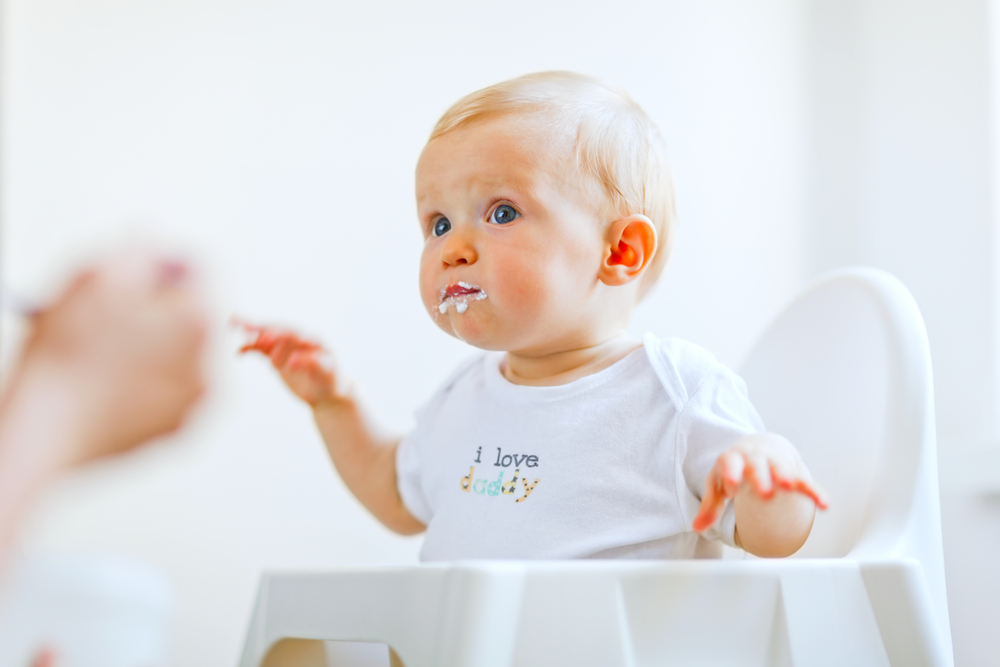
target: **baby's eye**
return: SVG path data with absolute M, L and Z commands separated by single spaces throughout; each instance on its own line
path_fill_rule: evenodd
M 500 205 L 495 209 L 491 215 L 490 220 L 492 223 L 503 225 L 511 222 L 521 216 L 511 205 Z
M 434 224 L 433 229 L 433 235 L 436 237 L 440 237 L 451 229 L 451 223 L 447 218 L 443 217 L 437 220 Z

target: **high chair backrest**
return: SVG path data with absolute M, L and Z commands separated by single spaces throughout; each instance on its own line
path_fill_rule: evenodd
M 741 372 L 768 430 L 788 437 L 795 444 L 814 477 L 830 494 L 830 509 L 818 514 L 810 537 L 797 558 L 851 557 L 861 560 L 909 557 L 921 563 L 939 622 L 947 633 L 948 621 L 942 552 L 930 355 L 925 329 L 914 299 L 900 281 L 884 271 L 868 268 L 847 268 L 826 275 L 805 291 L 777 318 L 752 351 Z

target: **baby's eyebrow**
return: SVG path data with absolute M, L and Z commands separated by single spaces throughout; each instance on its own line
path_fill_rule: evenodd
M 531 179 L 517 178 L 497 178 L 489 176 L 476 176 L 471 179 L 476 186 L 488 191 L 503 190 L 508 189 L 520 192 L 524 192 L 530 190 Z
M 416 203 L 418 207 L 437 208 L 436 213 L 440 213 L 440 202 L 448 197 L 449 193 L 459 192 L 463 197 L 471 196 L 476 199 L 495 198 L 508 198 L 516 200 L 519 205 L 536 200 L 538 185 L 533 178 L 499 178 L 492 174 L 467 174 L 461 184 L 451 184 L 451 187 L 442 187 L 439 183 L 431 185 L 417 194 Z M 428 211 L 420 211 L 421 220 L 427 215 Z M 428 200 L 438 203 L 428 206 Z

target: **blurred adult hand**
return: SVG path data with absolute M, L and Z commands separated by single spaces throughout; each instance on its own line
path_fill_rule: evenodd
M 67 433 L 58 462 L 62 466 L 73 465 L 126 450 L 144 441 L 174 431 L 204 391 L 202 361 L 207 329 L 205 310 L 189 269 L 185 264 L 136 253 L 115 257 L 78 274 L 51 305 L 32 317 L 32 325 L 10 392 L 32 389 L 32 395 L 46 397 L 50 419 L 64 419 Z
M 30 667 L 54 667 L 55 663 L 53 652 L 47 649 L 45 649 L 38 654 L 33 660 Z
M 19 520 L 42 487 L 65 468 L 123 451 L 176 429 L 204 390 L 202 359 L 207 331 L 206 315 L 190 271 L 184 264 L 134 252 L 111 258 L 79 273 L 50 306 L 32 314 L 31 330 L 0 402 L 0 563 Z

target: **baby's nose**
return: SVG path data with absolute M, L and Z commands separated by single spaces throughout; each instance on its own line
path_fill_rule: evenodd
M 462 264 L 472 264 L 476 262 L 478 257 L 475 247 L 471 239 L 464 235 L 453 229 L 449 234 L 442 250 L 442 262 L 449 266 L 454 266 Z

